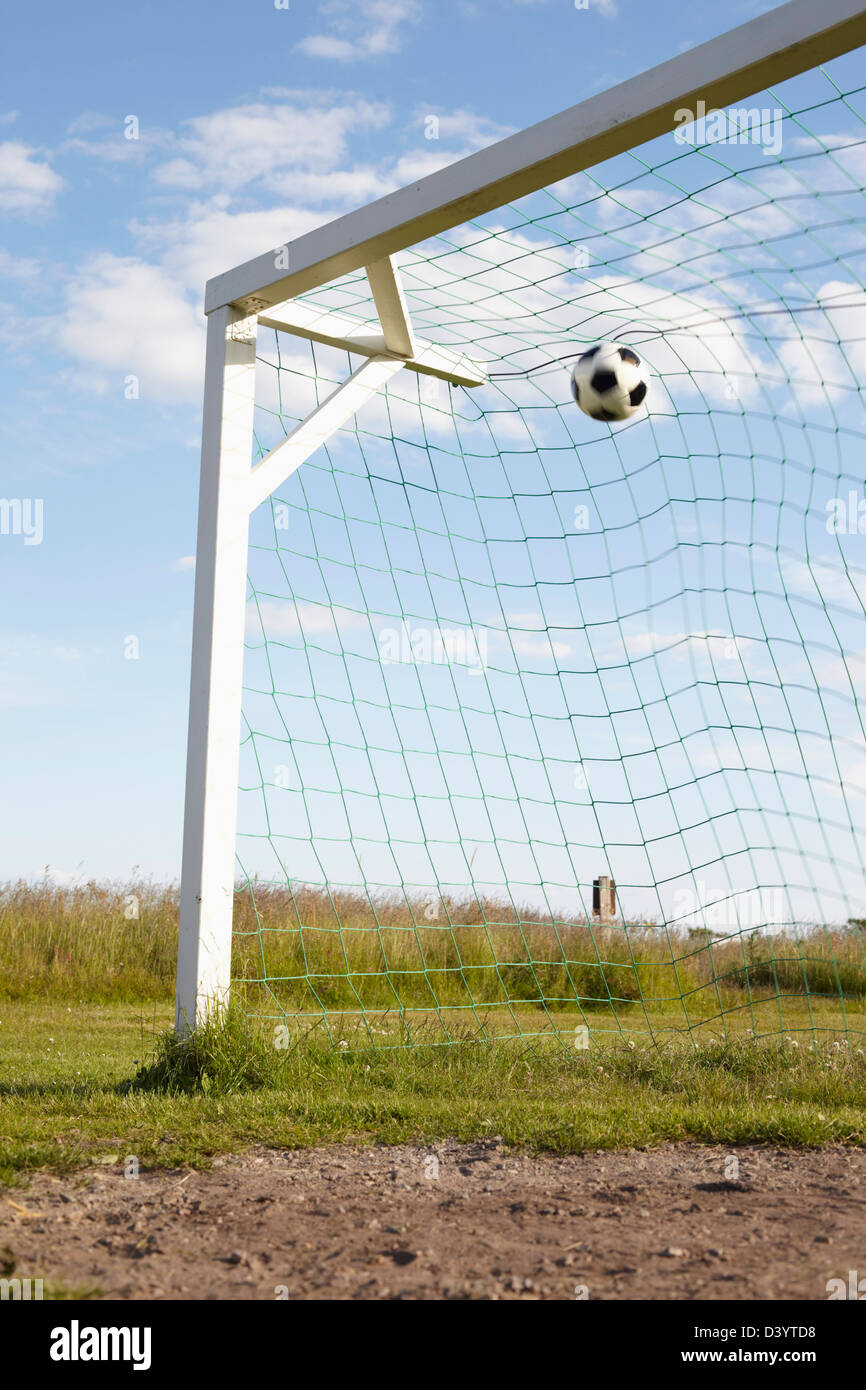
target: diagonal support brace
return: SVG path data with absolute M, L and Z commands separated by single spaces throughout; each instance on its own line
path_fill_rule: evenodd
M 378 356 L 366 361 L 318 407 L 252 469 L 246 495 L 248 510 L 252 511 L 270 496 L 292 473 L 339 429 L 404 366 L 403 359 L 394 357 Z

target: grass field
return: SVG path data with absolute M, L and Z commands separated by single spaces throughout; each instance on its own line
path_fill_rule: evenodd
M 7 1003 L 0 1014 L 0 1178 L 9 1183 L 40 1167 L 69 1168 L 96 1163 L 121 1163 L 132 1153 L 147 1167 L 202 1163 L 215 1153 L 238 1151 L 253 1143 L 289 1147 L 343 1140 L 365 1143 L 426 1142 L 446 1136 L 467 1140 L 499 1135 L 508 1143 L 565 1152 L 594 1148 L 650 1145 L 665 1140 L 690 1138 L 735 1143 L 758 1141 L 804 1145 L 866 1142 L 866 1061 L 859 1052 L 824 1044 L 811 1053 L 788 1045 L 710 1044 L 694 1050 L 674 1045 L 664 1049 L 613 1044 L 585 1053 L 510 1045 L 336 1050 L 310 1041 L 282 1054 L 264 1038 L 229 1030 L 205 1042 L 195 1057 L 166 1054 L 167 1004 L 54 1005 Z
M 195 1163 L 257 1143 L 290 1147 L 341 1140 L 394 1143 L 501 1136 L 507 1143 L 559 1151 L 645 1145 L 673 1139 L 811 1144 L 866 1142 L 866 1016 L 861 933 L 837 931 L 803 941 L 750 946 L 753 963 L 736 967 L 729 950 L 726 978 L 706 980 L 709 956 L 729 948 L 703 943 L 678 963 L 679 979 L 695 986 L 685 1002 L 662 985 L 630 997 L 625 978 L 613 985 L 609 958 L 625 941 L 609 942 L 593 967 L 605 980 L 605 993 L 540 1006 L 532 997 L 476 998 L 482 1009 L 468 1008 L 449 967 L 440 979 L 436 1008 L 411 990 L 396 1001 L 370 993 L 367 1016 L 338 997 L 328 1016 L 293 1017 L 283 1047 L 274 1046 L 273 1028 L 295 984 L 252 1019 L 238 1012 L 189 1050 L 170 1041 L 177 903 L 169 890 L 92 885 L 74 892 L 14 885 L 0 895 L 0 1178 L 12 1183 L 36 1168 L 123 1162 L 132 1153 L 148 1167 Z M 388 939 L 375 958 L 358 925 L 359 947 L 348 974 L 361 977 L 365 960 L 378 980 Z M 631 966 L 633 979 L 665 968 L 656 939 Z M 293 972 L 299 933 L 285 930 L 281 971 Z M 241 939 L 237 972 L 249 978 L 250 948 Z M 582 946 L 598 929 L 578 924 L 571 941 Z M 479 960 L 502 988 L 502 971 Z M 817 991 L 831 969 L 836 987 Z M 124 915 L 133 892 L 138 916 Z M 461 1040 L 458 1047 L 441 1046 L 447 1036 Z M 318 922 L 304 936 L 330 930 Z M 400 1046 L 409 1031 L 415 1046 Z

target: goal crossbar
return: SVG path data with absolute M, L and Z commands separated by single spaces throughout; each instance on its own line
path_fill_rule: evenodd
M 709 106 L 726 106 L 866 43 L 866 9 L 860 0 L 793 0 L 641 74 L 296 239 L 211 279 L 206 288 L 205 313 L 229 303 L 253 314 L 322 285 L 633 148 L 675 128 L 677 112 L 702 100 Z M 286 274 L 275 275 L 275 265 L 288 264 Z

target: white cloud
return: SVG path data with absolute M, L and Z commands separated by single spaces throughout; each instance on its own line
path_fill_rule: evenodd
M 195 569 L 196 558 L 195 555 L 186 555 L 178 558 L 172 562 L 171 568 L 177 572 L 186 572 Z
M 193 196 L 174 199 L 175 212 L 129 224 L 137 245 L 134 257 L 98 257 L 75 276 L 61 340 L 78 362 L 142 376 L 141 389 L 188 397 L 199 390 L 202 327 L 196 309 L 208 278 L 318 227 L 345 207 L 358 206 L 506 134 L 507 130 L 463 108 L 445 114 L 416 107 L 417 144 L 396 159 L 353 163 L 353 136 L 387 127 L 392 117 L 386 103 L 326 93 L 272 88 L 267 98 L 199 116 L 183 124 L 177 136 L 161 135 L 155 177 L 162 191 Z M 497 370 L 497 360 L 518 351 L 520 367 L 538 366 L 591 338 L 620 338 L 626 329 L 645 341 L 649 365 L 680 395 L 702 389 L 708 397 L 752 396 L 767 367 L 751 352 L 738 324 L 724 323 L 724 308 L 707 294 L 681 294 L 647 274 L 641 282 L 602 270 L 574 297 L 572 247 L 502 226 L 480 239 L 475 228 L 451 233 L 454 250 L 431 260 L 424 246 L 401 257 L 418 334 L 465 349 Z M 512 403 L 545 405 L 546 372 L 508 383 Z M 527 430 L 522 417 L 510 407 L 490 423 L 498 444 Z M 425 141 L 421 129 L 428 114 L 438 116 L 440 139 Z M 83 136 L 101 127 L 103 118 L 90 114 L 76 124 Z M 670 409 L 661 385 L 653 397 L 655 410 Z M 451 426 L 447 411 L 430 423 L 439 433 Z M 250 207 L 248 192 L 263 194 L 261 201 L 279 206 Z M 389 396 L 402 396 L 405 388 L 396 382 Z M 236 211 L 241 190 L 247 199 L 243 211 Z M 172 332 L 163 333 L 160 318 L 172 323 Z M 538 441 L 543 422 L 531 420 Z
M 866 292 L 854 282 L 830 281 L 820 287 L 812 304 L 805 306 L 806 312 L 792 317 L 791 323 L 783 330 L 789 335 L 778 349 L 778 356 L 782 366 L 796 387 L 798 398 L 804 402 L 835 400 L 846 390 L 859 390 L 866 376 Z
M 707 293 L 680 294 L 647 278 L 639 282 L 604 270 L 584 285 L 578 299 L 567 280 L 573 270 L 573 248 L 489 224 L 482 239 L 475 229 L 459 229 L 449 235 L 455 251 L 430 261 L 423 248 L 403 254 L 410 303 L 416 283 L 424 288 L 415 319 L 420 336 L 427 332 L 425 303 L 436 305 L 433 332 L 439 341 L 464 344 L 469 355 L 500 371 L 499 360 L 517 352 L 521 368 L 538 368 L 589 341 L 628 339 L 646 357 L 652 376 L 665 377 L 664 386 L 681 398 L 700 389 L 709 400 L 725 402 L 735 389 L 739 400 L 751 400 L 756 394 L 768 368 L 750 348 L 739 322 L 726 322 L 724 306 Z M 536 378 L 510 378 L 507 391 L 524 406 L 545 404 L 539 393 L 548 375 L 543 369 Z M 661 380 L 650 407 L 655 411 L 668 409 Z M 549 373 L 563 372 L 563 366 L 550 365 Z
M 630 661 L 652 656 L 671 655 L 679 660 L 697 656 L 707 656 L 715 660 L 733 660 L 741 657 L 744 639 L 735 639 L 729 633 L 700 631 L 692 632 L 676 631 L 670 632 L 649 630 L 644 632 L 634 631 L 624 631 L 623 638 L 625 654 Z
M 564 641 L 552 640 L 547 633 L 530 633 L 510 631 L 508 635 L 512 651 L 516 654 L 537 661 L 554 661 L 563 660 L 572 655 L 575 649 L 572 644 Z
M 271 639 L 277 636 L 302 636 L 327 635 L 335 637 L 343 630 L 370 629 L 369 615 L 344 608 L 309 602 L 295 602 L 288 598 L 285 602 L 267 601 L 247 606 L 247 631 L 249 635 L 259 635 L 264 631 Z
M 514 127 L 502 125 L 488 118 L 462 108 L 448 112 L 431 105 L 416 107 L 415 118 L 420 125 L 425 126 L 430 117 L 436 117 L 436 140 L 457 140 L 469 148 L 479 149 L 514 132 Z
M 78 136 L 90 133 L 95 130 L 117 125 L 116 119 L 100 112 L 89 110 L 81 113 L 71 121 L 67 127 L 67 131 L 70 136 Z
M 261 102 L 221 110 L 187 120 L 173 144 L 175 156 L 157 168 L 155 176 L 159 183 L 185 191 L 194 191 L 210 187 L 234 190 L 256 183 L 273 190 L 275 177 L 287 170 L 305 170 L 310 177 L 318 178 L 319 192 L 327 190 L 322 178 L 336 170 L 348 153 L 349 137 L 385 127 L 391 118 L 387 104 L 358 98 L 339 103 L 299 93 L 293 101 L 276 104 Z M 295 191 L 294 197 L 306 196 Z
M 368 166 L 360 165 L 352 168 L 327 172 L 289 170 L 269 177 L 268 182 L 273 191 L 323 207 L 334 204 L 349 210 L 373 201 L 394 190 L 403 181 L 398 177 L 391 176 Z M 327 216 L 335 215 L 333 210 Z
M 308 56 L 342 62 L 352 62 L 396 53 L 402 47 L 403 35 L 401 31 L 406 24 L 418 22 L 421 16 L 421 8 L 417 0 L 367 0 L 362 7 L 350 0 L 331 0 L 320 7 L 320 12 L 330 21 L 332 33 L 309 35 L 296 46 Z
M 792 559 L 786 552 L 779 552 L 779 567 L 786 594 L 839 609 L 850 609 L 859 617 L 866 607 L 866 575 L 859 569 L 847 568 L 832 560 L 805 559 Z
M 29 146 L 17 141 L 0 142 L 0 209 L 7 214 L 33 215 L 50 211 L 64 181 L 43 159 L 40 152 Z
M 137 235 L 140 249 L 157 257 L 166 272 L 201 298 L 207 279 L 259 254 L 266 248 L 279 246 L 328 220 L 321 212 L 303 208 L 280 206 L 268 209 L 238 213 L 230 211 L 228 199 L 221 197 L 209 201 L 191 204 L 177 218 L 167 221 L 133 225 L 132 230 Z
M 98 140 L 88 140 L 78 137 L 73 137 L 66 140 L 60 148 L 62 153 L 75 153 L 99 160 L 108 165 L 128 163 L 134 160 L 144 161 L 150 153 L 154 142 L 153 137 L 147 144 L 139 139 L 128 139 L 112 134 Z
M 154 147 L 158 148 L 170 138 L 165 132 L 149 129 L 146 140 L 127 137 L 125 123 L 118 120 L 116 116 L 108 116 L 92 111 L 84 111 L 67 126 L 67 138 L 59 147 L 61 154 L 73 153 L 100 160 L 106 164 L 119 164 L 135 159 L 145 159 Z
M 178 157 L 156 170 L 163 187 L 173 183 L 197 190 L 219 190 L 187 203 L 174 218 L 130 224 L 141 253 L 154 257 L 189 289 L 200 296 L 206 279 L 261 253 L 264 248 L 280 246 L 325 223 L 338 210 L 360 206 L 508 132 L 462 109 L 441 118 L 440 133 L 464 140 L 457 150 L 443 138 L 381 165 L 353 164 L 349 147 L 352 136 L 387 123 L 391 117 L 386 105 L 361 101 L 331 102 L 320 94 L 308 102 L 304 93 L 281 93 L 287 99 L 274 108 L 264 103 L 214 113 L 189 123 L 174 145 Z M 233 206 L 241 181 L 286 199 L 285 204 L 239 212 Z
M 203 362 L 204 325 L 200 315 L 185 294 L 182 285 L 163 269 L 134 258 L 121 258 L 106 252 L 91 259 L 79 271 L 68 288 L 64 310 L 53 323 L 55 341 L 79 364 L 120 378 L 133 373 L 138 377 L 141 397 L 157 395 L 180 399 L 199 393 Z
M 137 374 L 142 394 L 194 399 L 200 388 L 202 320 L 197 316 L 205 283 L 211 276 L 315 229 L 345 207 L 360 206 L 508 132 L 465 108 L 439 114 L 439 140 L 423 141 L 423 113 L 416 115 L 418 148 L 376 163 L 352 161 L 353 140 L 388 125 L 393 116 L 387 103 L 350 95 L 281 88 L 269 90 L 261 100 L 199 116 L 184 123 L 177 134 L 156 130 L 147 142 L 150 155 L 157 154 L 154 176 L 161 189 L 181 194 L 174 214 L 128 224 L 137 248 L 132 256 L 97 255 L 79 269 L 68 287 L 66 311 L 50 320 L 54 339 L 73 359 L 67 374 L 79 387 L 99 391 L 113 388 L 119 375 Z M 118 123 L 98 112 L 84 112 L 69 126 L 67 147 L 113 160 L 118 156 L 108 151 L 133 145 L 111 130 Z M 252 189 L 273 205 L 236 211 L 238 193 Z M 36 270 L 23 261 L 8 265 L 22 277 Z
M 173 156 L 155 168 L 155 180 L 163 186 L 190 193 L 211 191 L 230 194 L 252 187 L 291 199 L 293 204 L 361 206 L 507 135 L 510 129 L 464 109 L 446 113 L 419 109 L 416 113 L 418 144 L 395 159 L 359 163 L 351 160 L 351 139 L 386 128 L 393 118 L 388 104 L 354 97 L 339 101 L 329 95 L 282 91 L 279 102 L 262 101 L 236 108 L 227 108 L 187 121 L 176 138 L 158 142 L 171 150 Z M 426 139 L 426 122 L 433 115 L 438 123 L 436 139 Z
M 0 247 L 0 276 L 9 279 L 26 280 L 31 279 L 39 272 L 39 262 L 30 258 L 23 258 L 14 256 Z

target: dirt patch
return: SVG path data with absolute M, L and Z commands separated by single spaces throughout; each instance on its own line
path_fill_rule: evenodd
M 145 1172 L 127 1179 L 120 1168 L 105 1168 L 63 1179 L 44 1175 L 0 1198 L 0 1253 L 17 1274 L 78 1288 L 94 1284 L 112 1298 L 267 1299 L 466 1299 L 827 1299 L 827 1279 L 866 1269 L 866 1151 L 839 1148 L 808 1151 L 671 1145 L 656 1150 L 531 1156 L 506 1153 L 496 1140 L 481 1144 L 263 1151 L 215 1161 L 210 1171 Z

